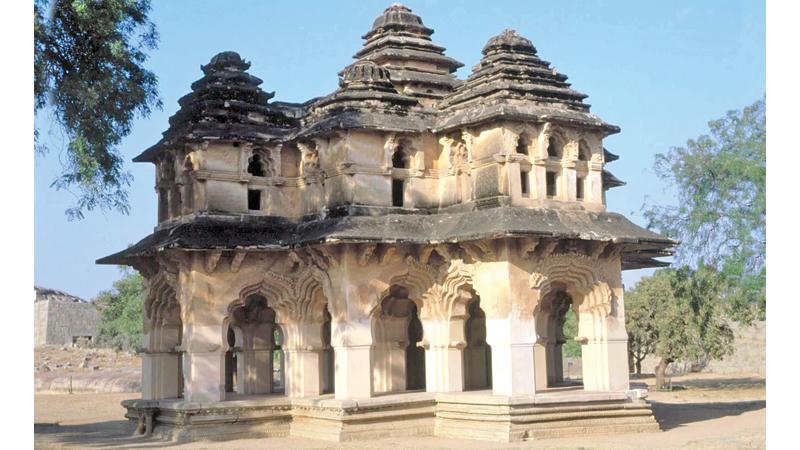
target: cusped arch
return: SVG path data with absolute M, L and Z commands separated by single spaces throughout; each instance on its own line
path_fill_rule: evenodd
M 605 316 L 611 314 L 613 302 L 613 292 L 607 282 L 599 279 L 596 269 L 590 260 L 579 255 L 554 255 L 549 258 L 529 276 L 529 286 L 539 292 L 539 298 L 534 309 L 534 313 L 543 307 L 542 300 L 556 288 L 563 287 L 573 298 L 576 310 L 598 312 Z

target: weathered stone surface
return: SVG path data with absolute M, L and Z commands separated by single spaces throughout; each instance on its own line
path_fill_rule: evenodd
M 93 306 L 84 300 L 64 292 L 45 288 L 35 287 L 36 298 L 34 305 L 34 346 L 51 345 L 68 345 L 79 344 L 79 340 L 90 342 L 96 337 L 97 312 Z

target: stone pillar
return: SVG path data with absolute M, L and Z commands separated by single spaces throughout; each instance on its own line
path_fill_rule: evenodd
M 184 329 L 185 351 L 183 362 L 183 369 L 185 380 L 185 387 L 184 398 L 189 401 L 196 402 L 206 402 L 221 401 L 225 399 L 224 363 L 225 358 L 224 343 L 222 339 L 221 324 L 221 317 L 218 325 L 186 325 Z
M 156 400 L 181 397 L 181 352 L 177 351 L 166 351 L 162 352 L 154 351 L 147 351 L 142 354 L 142 398 L 148 400 Z
M 323 390 L 322 376 L 323 364 L 322 351 L 322 323 L 305 323 L 294 325 L 284 325 L 291 337 L 284 346 L 286 361 L 286 394 L 291 397 L 320 396 Z
M 532 301 L 527 272 L 508 261 L 509 248 L 505 246 L 500 250 L 497 262 L 484 262 L 477 268 L 474 280 L 474 286 L 481 300 L 481 306 L 486 314 L 487 342 L 492 348 L 492 388 L 495 395 L 513 396 L 518 395 L 531 395 L 535 392 L 534 363 L 534 347 L 536 336 L 533 314 L 524 312 L 526 305 Z
M 372 396 L 372 362 L 371 353 L 372 341 L 369 321 L 356 322 L 332 321 L 332 340 L 335 356 L 335 399 L 347 399 L 368 398 Z
M 408 318 L 404 317 L 399 318 L 388 316 L 377 319 L 381 322 L 375 326 L 380 328 L 379 334 L 375 336 L 372 351 L 372 358 L 374 366 L 373 375 L 373 390 L 377 393 L 402 391 L 406 389 L 406 378 L 405 355 L 408 344 L 407 334 Z
M 465 319 L 461 318 L 455 318 L 450 321 L 429 319 L 421 320 L 424 329 L 422 345 L 425 349 L 426 375 L 426 392 L 460 392 L 464 390 L 463 366 L 463 350 L 466 345 L 464 334 Z

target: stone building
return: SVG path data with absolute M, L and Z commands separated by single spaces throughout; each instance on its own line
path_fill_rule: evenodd
M 578 433 L 658 429 L 642 393 L 629 388 L 621 270 L 662 265 L 655 257 L 670 255 L 675 243 L 605 210 L 605 190 L 624 184 L 604 168 L 617 157 L 603 148 L 603 138 L 620 130 L 590 113 L 584 97 L 539 55 L 531 42 L 510 29 L 490 39 L 469 78 L 460 81 L 453 73 L 462 65 L 431 40 L 432 31 L 409 8 L 395 3 L 376 19 L 353 63 L 340 71 L 337 91 L 301 104 L 274 102 L 237 52 L 214 55 L 179 107 L 162 139 L 133 160 L 155 164 L 159 222 L 153 233 L 135 245 L 97 262 L 132 265 L 147 278 L 142 399 L 127 401 L 128 417 L 139 421 L 139 432 L 160 431 L 180 438 L 293 435 L 335 440 L 430 434 L 508 441 Z M 563 316 L 571 308 L 578 315 L 583 364 L 582 386 L 564 385 L 561 353 Z
M 91 344 L 95 339 L 98 316 L 95 308 L 88 302 L 80 298 L 64 292 L 47 288 L 35 287 L 34 320 L 34 346 L 53 345 L 82 345 Z

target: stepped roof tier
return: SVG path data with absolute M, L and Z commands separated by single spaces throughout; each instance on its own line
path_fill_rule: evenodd
M 539 58 L 531 41 L 519 35 L 516 31 L 508 29 L 489 40 L 483 49 L 483 58 L 474 68 L 468 79 L 440 104 L 443 113 L 438 126 L 439 132 L 462 126 L 475 124 L 500 118 L 542 122 L 546 121 L 602 129 L 607 135 L 619 132 L 619 127 L 608 124 L 589 112 L 589 105 L 582 102 L 587 96 L 572 89 L 566 81 L 567 77 L 550 67 L 550 63 Z
M 397 92 L 390 80 L 389 70 L 369 60 L 355 62 L 340 72 L 340 88 L 332 94 L 315 100 L 308 106 L 308 113 L 303 119 L 304 126 L 299 135 L 315 134 L 332 129 L 367 128 L 401 132 L 408 131 L 418 131 L 425 128 L 425 115 L 430 120 L 434 119 L 433 111 L 424 112 L 415 98 Z
M 192 92 L 179 99 L 180 109 L 169 120 L 170 126 L 160 141 L 135 158 L 136 162 L 152 162 L 162 150 L 182 142 L 225 139 L 241 141 L 268 141 L 276 139 L 289 133 L 296 125 L 296 120 L 286 115 L 277 108 L 268 105 L 268 100 L 274 96 L 274 92 L 265 92 L 260 87 L 262 80 L 248 73 L 250 63 L 243 60 L 237 52 L 227 51 L 215 55 L 207 65 L 201 66 L 204 76 L 191 85 Z
M 463 63 L 444 55 L 445 48 L 432 42 L 431 37 L 434 31 L 423 24 L 421 18 L 404 5 L 394 4 L 388 8 L 374 21 L 372 29 L 362 37 L 365 41 L 364 47 L 353 56 L 360 60 L 369 60 L 389 69 L 390 77 L 399 92 L 416 97 L 437 100 L 450 93 L 460 82 L 453 74 Z

